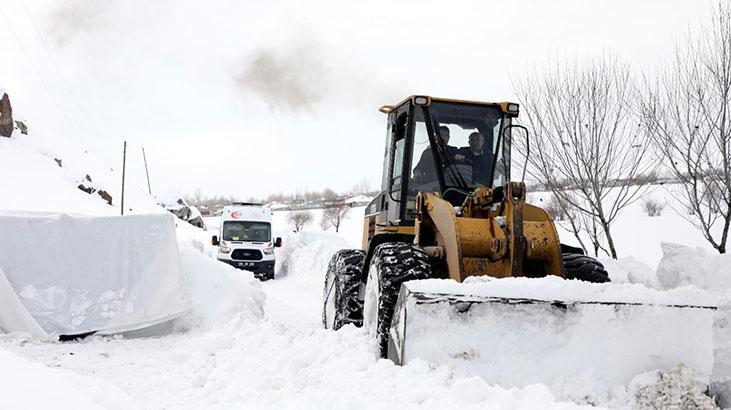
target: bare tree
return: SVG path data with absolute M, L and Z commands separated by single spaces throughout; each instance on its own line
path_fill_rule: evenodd
M 524 122 L 530 131 L 531 155 L 528 159 L 528 175 L 547 186 L 552 193 L 570 208 L 589 218 L 582 223 L 583 229 L 592 239 L 595 249 L 605 249 L 600 242 L 607 241 L 605 252 L 613 258 L 618 257 L 610 226 L 623 209 L 637 200 L 645 190 L 645 185 L 635 185 L 626 181 L 635 181 L 637 176 L 651 173 L 656 163 L 649 158 L 650 144 L 643 140 L 644 135 L 638 135 L 638 119 L 630 108 L 637 96 L 628 65 L 605 53 L 600 57 L 583 62 L 567 60 L 551 63 L 526 75 L 514 84 L 523 108 Z M 520 145 L 520 138 L 515 138 L 516 145 Z
M 348 205 L 343 202 L 338 202 L 328 207 L 323 209 L 323 212 L 321 221 L 321 225 L 324 230 L 327 230 L 331 226 L 335 228 L 335 233 L 339 232 L 339 228 L 341 225 L 343 218 L 346 216 L 350 209 Z
M 327 188 L 322 191 L 321 196 L 317 199 L 324 201 L 333 201 L 338 200 L 339 196 L 336 192 L 329 188 Z
M 720 253 L 726 252 L 731 216 L 731 6 L 728 1 L 720 0 L 708 25 L 696 35 L 689 35 L 684 45 L 678 44 L 673 58 L 666 71 L 661 73 L 654 84 L 649 84 L 646 97 L 642 100 L 641 111 L 649 134 L 655 142 L 669 170 L 680 183 L 668 191 L 680 202 L 684 212 L 677 212 L 700 230 L 707 241 Z
M 368 193 L 371 191 L 370 186 L 370 185 L 367 178 L 363 178 L 355 184 L 354 185 L 352 189 L 352 193 L 355 195 L 363 195 Z
M 608 253 L 602 243 L 604 237 L 603 232 L 598 226 L 596 219 L 591 216 L 579 211 L 561 196 L 553 194 L 544 208 L 555 222 L 567 231 L 572 233 L 584 252 L 588 253 L 587 247 L 581 234 L 587 235 L 591 244 L 594 255 L 598 256 L 600 250 L 606 253 Z M 577 195 L 569 191 L 563 195 Z
M 571 207 L 571 205 L 560 197 L 552 193 L 551 196 L 544 209 L 548 212 L 550 217 L 558 224 L 566 230 L 572 233 L 585 253 L 587 253 L 587 248 L 580 234 L 584 230 L 582 229 L 585 225 L 584 216 Z M 597 254 L 597 250 L 595 247 L 595 254 Z M 592 241 L 594 244 L 596 241 Z
M 650 198 L 643 202 L 643 208 L 646 214 L 651 217 L 660 216 L 665 206 L 664 204 L 660 202 Z
M 300 232 L 304 226 L 312 222 L 313 218 L 311 212 L 307 211 L 295 211 L 290 213 L 287 217 L 288 223 L 292 226 L 294 233 Z

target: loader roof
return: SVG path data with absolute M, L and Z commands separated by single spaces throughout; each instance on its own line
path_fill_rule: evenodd
M 446 98 L 434 97 L 422 95 L 411 95 L 400 102 L 396 104 L 388 105 L 384 105 L 379 108 L 379 111 L 387 114 L 403 104 L 409 103 L 419 105 L 429 105 L 433 102 L 440 102 L 462 104 L 483 105 L 497 107 L 510 116 L 518 116 L 518 104 L 509 102 L 490 102 L 471 100 L 466 100 Z M 425 99 L 426 103 L 417 102 L 417 99 Z

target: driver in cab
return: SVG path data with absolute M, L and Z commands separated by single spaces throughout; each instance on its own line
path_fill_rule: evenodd
M 413 175 L 416 180 L 433 180 L 437 179 L 433 155 L 431 147 L 428 147 L 423 151 L 420 159 L 413 171 Z M 449 158 L 458 161 L 465 161 L 465 156 L 459 152 L 458 148 L 448 144 L 450 137 L 450 129 L 446 126 L 440 126 L 438 129 L 438 135 L 446 147 Z

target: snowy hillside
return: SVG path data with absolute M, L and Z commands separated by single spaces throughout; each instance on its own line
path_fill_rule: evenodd
M 41 124 L 29 123 L 29 134 L 23 135 L 16 129 L 12 138 L 0 138 L 0 190 L 3 194 L 0 198 L 0 209 L 47 212 L 64 212 L 89 215 L 118 215 L 120 211 L 121 189 L 121 164 L 112 166 L 103 163 L 77 141 L 49 130 L 44 130 Z M 158 213 L 163 211 L 147 193 L 142 190 L 142 185 L 127 180 L 125 196 L 126 213 Z M 97 193 L 105 190 L 111 197 L 111 205 Z M 80 184 L 87 190 L 94 189 L 91 194 L 79 188 Z

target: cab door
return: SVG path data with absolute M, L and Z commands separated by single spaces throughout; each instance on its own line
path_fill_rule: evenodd
M 388 167 L 384 166 L 384 173 L 382 182 L 383 200 L 384 205 L 381 222 L 391 225 L 400 225 L 404 219 L 405 213 L 405 202 L 408 182 L 410 177 L 412 143 L 413 138 L 411 131 L 413 127 L 410 104 L 406 104 L 389 114 L 389 128 L 384 165 L 388 163 Z

